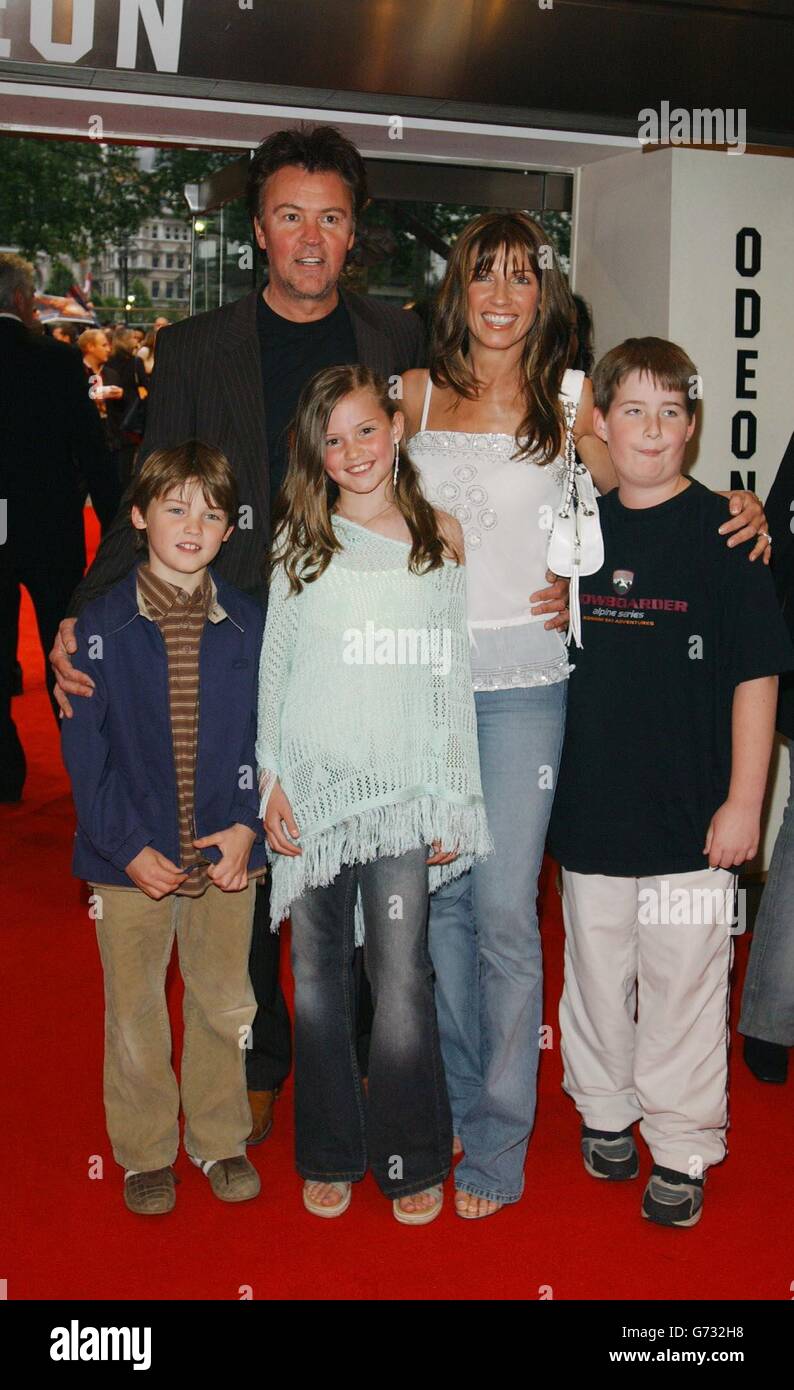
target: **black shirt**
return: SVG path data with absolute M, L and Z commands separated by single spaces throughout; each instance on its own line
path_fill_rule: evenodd
M 615 489 L 599 501 L 605 552 L 605 564 L 597 574 L 580 579 L 583 650 L 573 653 L 564 748 L 549 833 L 549 850 L 565 867 L 573 872 L 639 877 L 688 872 L 707 868 L 709 859 L 702 853 L 710 818 L 727 797 L 730 779 L 733 693 L 737 684 L 794 667 L 794 653 L 776 599 L 771 576 L 761 561 L 748 562 L 749 543 L 729 549 L 718 528 L 729 516 L 727 501 L 693 480 L 687 488 L 660 505 L 646 509 L 626 509 Z
M 259 294 L 257 305 L 257 330 L 260 344 L 270 477 L 271 508 L 287 471 L 289 442 L 288 433 L 303 386 L 318 372 L 327 366 L 352 364 L 358 362 L 358 352 L 350 318 L 341 297 L 331 313 L 320 319 L 305 323 L 294 322 L 274 312 Z

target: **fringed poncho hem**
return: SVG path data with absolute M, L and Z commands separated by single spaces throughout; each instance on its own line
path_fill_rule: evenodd
M 272 875 L 271 896 L 271 930 L 276 931 L 281 921 L 289 915 L 291 903 L 308 889 L 329 885 L 338 875 L 343 865 L 372 862 L 375 858 L 401 855 L 418 846 L 440 841 L 445 851 L 458 847 L 458 857 L 449 863 L 429 866 L 429 888 L 431 892 L 465 872 L 476 862 L 483 860 L 494 848 L 481 798 L 472 798 L 474 805 L 459 805 L 432 795 L 422 795 L 409 800 L 374 807 L 342 821 L 339 825 L 301 838 L 302 855 L 293 857 L 271 854 Z M 359 903 L 356 914 L 356 945 L 363 943 L 363 925 Z

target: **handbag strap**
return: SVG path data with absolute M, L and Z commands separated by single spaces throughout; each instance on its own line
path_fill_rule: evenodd
M 571 571 L 569 585 L 569 622 L 566 640 L 569 644 L 572 638 L 577 647 L 581 649 L 581 612 L 579 600 L 579 537 L 578 498 L 576 482 L 577 473 L 581 467 L 577 462 L 575 441 L 573 432 L 577 411 L 577 403 L 569 398 L 563 398 L 563 410 L 565 422 L 565 449 L 564 453 L 565 475 L 563 502 L 558 515 L 567 519 L 573 511 L 574 523 L 574 550 L 571 560 Z
M 571 508 L 575 506 L 577 459 L 573 431 L 577 410 L 576 404 L 569 399 L 563 399 L 563 410 L 565 422 L 565 438 L 564 453 L 565 475 L 563 486 L 563 500 L 558 514 L 565 519 L 570 515 Z

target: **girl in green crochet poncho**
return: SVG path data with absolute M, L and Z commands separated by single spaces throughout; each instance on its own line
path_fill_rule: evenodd
M 306 386 L 299 403 L 288 472 L 279 500 L 267 620 L 260 665 L 257 753 L 263 814 L 272 864 L 271 925 L 291 915 L 295 1006 L 296 1160 L 307 1208 L 323 1218 L 341 1215 L 368 1166 L 402 1223 L 426 1224 L 438 1214 L 451 1159 L 451 1124 L 435 1015 L 432 975 L 426 944 L 429 893 L 493 849 L 484 813 L 469 659 L 462 535 L 459 523 L 424 500 L 413 464 L 400 447 L 404 420 L 384 383 L 365 367 L 325 368 Z M 354 1047 L 353 950 L 364 923 L 366 967 L 374 1003 L 367 1092 L 362 1085 Z

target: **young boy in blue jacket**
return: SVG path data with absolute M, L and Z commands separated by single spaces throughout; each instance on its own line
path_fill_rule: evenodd
M 223 453 L 197 441 L 151 453 L 137 476 L 130 517 L 149 553 L 126 578 L 85 608 L 78 622 L 76 664 L 93 677 L 91 697 L 75 702 L 74 717 L 63 724 L 62 743 L 78 819 L 72 869 L 91 885 L 106 993 L 104 1103 L 114 1157 L 125 1170 L 124 1197 L 127 1208 L 142 1215 L 170 1211 L 175 1201 L 173 1163 L 178 1150 L 180 1094 L 185 1117 L 185 1148 L 222 1201 L 243 1201 L 259 1194 L 259 1177 L 244 1153 L 251 1122 L 244 1070 L 244 1048 L 257 1007 L 247 972 L 256 876 L 265 871 L 266 859 L 255 780 L 256 688 L 263 621 L 259 605 L 211 573 L 210 565 L 232 531 L 238 504 L 234 476 Z M 184 985 L 184 1037 L 180 1088 L 172 1069 L 165 977 L 175 935 Z

